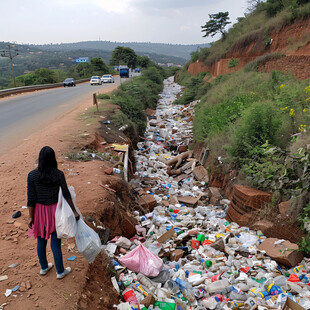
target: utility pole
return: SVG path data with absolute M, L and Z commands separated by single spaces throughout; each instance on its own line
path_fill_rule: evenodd
M 19 54 L 17 49 L 13 49 L 14 47 L 14 45 L 12 45 L 8 44 L 8 49 L 6 50 L 1 50 L 0 53 L 2 57 L 6 57 L 10 58 L 12 74 L 13 79 L 14 87 L 16 87 L 16 84 L 14 72 L 13 58 L 17 56 Z

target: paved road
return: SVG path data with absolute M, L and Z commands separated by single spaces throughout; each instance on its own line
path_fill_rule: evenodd
M 90 98 L 93 93 L 99 90 L 102 90 L 112 85 L 107 83 L 100 86 L 92 86 L 87 83 L 79 84 L 75 87 L 58 88 L 34 92 L 2 99 L 0 101 L 0 156 L 2 154 L 13 146 L 21 142 L 30 134 L 46 125 L 56 117 L 61 115 L 66 112 L 71 110 L 77 105 Z M 115 83 L 119 85 L 119 78 L 116 78 Z

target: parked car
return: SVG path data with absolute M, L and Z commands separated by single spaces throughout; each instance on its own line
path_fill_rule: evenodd
M 90 85 L 99 85 L 103 84 L 101 82 L 101 78 L 98 76 L 92 76 L 90 80 Z
M 68 86 L 66 87 L 75 86 L 76 86 L 75 80 L 72 78 L 68 78 L 64 80 L 63 85 L 64 87 Z
M 101 82 L 104 83 L 114 83 L 115 81 L 114 82 L 114 77 L 111 75 L 103 75 L 101 78 Z

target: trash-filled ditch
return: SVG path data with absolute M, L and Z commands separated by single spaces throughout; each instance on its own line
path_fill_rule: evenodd
M 112 284 L 122 300 L 114 309 L 124 310 L 135 309 L 200 309 L 310 309 L 310 260 L 305 258 L 298 250 L 298 246 L 288 241 L 265 237 L 261 231 L 242 227 L 225 219 L 230 201 L 222 197 L 219 189 L 208 186 L 208 172 L 204 167 L 205 153 L 198 159 L 193 156 L 193 151 L 189 149 L 192 139 L 192 122 L 194 115 L 194 102 L 186 106 L 173 105 L 173 102 L 181 92 L 181 86 L 173 82 L 173 77 L 164 81 L 164 89 L 160 97 L 155 115 L 149 120 L 146 132 L 135 153 L 136 163 L 135 177 L 129 182 L 132 189 L 137 194 L 140 204 L 148 211 L 143 214 L 135 210 L 135 216 L 139 224 L 135 226 L 137 234 L 130 239 L 123 236 L 114 237 L 104 248 L 114 263 L 115 276 L 111 278 Z

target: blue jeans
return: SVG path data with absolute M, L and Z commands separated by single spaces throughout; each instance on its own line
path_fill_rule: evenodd
M 54 232 L 50 235 L 51 237 L 51 248 L 53 253 L 56 270 L 57 274 L 60 274 L 64 272 L 63 260 L 61 248 L 61 239 L 57 239 L 57 234 L 58 233 Z M 48 268 L 48 264 L 46 256 L 46 252 L 47 240 L 38 236 L 37 239 L 37 252 L 41 269 L 46 269 Z

